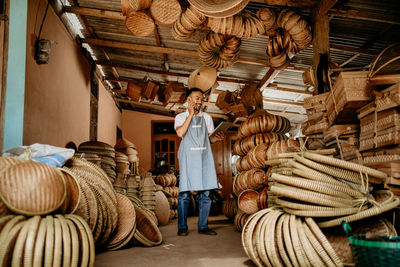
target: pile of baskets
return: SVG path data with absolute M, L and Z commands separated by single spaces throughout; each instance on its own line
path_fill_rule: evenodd
M 311 216 L 318 219 L 318 225 L 322 228 L 337 226 L 344 220 L 351 222 L 378 215 L 394 208 L 398 206 L 400 202 L 390 191 L 384 190 L 371 190 L 371 184 L 383 184 L 387 176 L 386 173 L 357 164 L 345 161 L 319 154 L 310 152 L 303 152 L 281 156 L 287 158 L 280 158 L 281 163 L 277 164 L 278 170 L 273 168 L 270 180 L 274 181 L 269 191 L 275 196 L 272 197 L 274 204 L 282 207 L 285 212 L 299 216 Z M 279 170 L 284 170 L 284 174 Z
M 155 212 L 156 206 L 155 193 L 156 195 L 156 186 L 152 177 L 151 173 L 147 173 L 143 179 L 143 183 L 140 190 L 140 198 L 145 207 L 153 212 Z
M 343 266 L 343 264 L 325 236 L 313 219 L 309 217 L 304 219 L 288 214 L 277 208 L 268 208 L 260 211 L 252 215 L 247 221 L 242 232 L 242 242 L 245 252 L 254 263 L 258 266 Z
M 254 213 L 261 209 L 267 208 L 268 182 L 270 173 L 270 169 L 267 163 L 268 159 L 279 153 L 284 153 L 292 151 L 299 151 L 299 142 L 292 140 L 288 140 L 284 133 L 288 131 L 290 127 L 289 121 L 285 118 L 269 114 L 263 110 L 258 111 L 241 124 L 238 133 L 238 139 L 235 144 L 233 151 L 241 156 L 236 162 L 236 168 L 239 173 L 234 177 L 233 186 L 233 192 L 238 198 L 238 206 L 241 211 L 250 214 Z
M 234 220 L 234 224 L 237 231 L 241 232 L 242 231 L 244 226 L 251 215 L 243 212 L 239 210 L 238 211 L 235 216 Z
M 177 177 L 172 173 L 169 173 L 165 174 L 161 174 L 156 177 L 155 180 L 156 183 L 163 187 L 163 191 L 168 200 L 169 204 L 170 211 L 169 218 L 171 220 L 177 217 L 177 210 L 178 202 L 179 188 L 176 186 L 177 182 Z
M 177 0 L 121 0 L 122 14 L 126 16 L 125 23 L 126 27 L 133 35 L 138 36 L 147 36 L 154 32 L 156 22 L 163 25 L 171 25 L 177 20 L 178 20 L 181 14 L 181 6 Z
M 95 248 L 92 234 L 86 222 L 80 216 L 72 215 L 61 215 L 48 215 L 44 217 L 39 216 L 27 217 L 20 215 L 8 215 L 0 218 L 0 266 L 78 266 L 94 266 L 95 258 Z
M 233 220 L 236 215 L 238 211 L 237 200 L 236 198 L 229 198 L 223 201 L 222 212 L 225 216 L 231 220 Z
M 101 160 L 101 168 L 105 171 L 109 178 L 112 184 L 116 180 L 116 175 L 115 150 L 112 146 L 106 143 L 97 141 L 89 141 L 81 143 L 78 147 L 78 152 L 86 154 L 96 154 Z

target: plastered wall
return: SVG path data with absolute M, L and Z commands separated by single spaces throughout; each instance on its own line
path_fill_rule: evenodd
M 42 0 L 28 0 L 28 16 L 25 97 L 24 126 L 24 133 L 23 144 L 27 145 L 38 142 L 59 146 L 64 146 L 67 142 L 72 141 L 78 144 L 89 139 L 90 103 L 90 65 L 80 52 L 75 42 L 50 6 L 43 27 L 41 38 L 53 41 L 49 64 L 37 65 L 34 59 L 34 43 L 38 33 L 47 2 Z M 99 84 L 98 140 L 114 144 L 116 137 L 116 125 L 120 124 L 121 114 L 113 102 L 111 97 L 100 82 Z
M 140 162 L 140 172 L 151 170 L 151 121 L 173 121 L 174 117 L 163 116 L 126 110 L 122 110 L 122 129 L 123 137 L 126 138 L 135 144 L 137 149 Z

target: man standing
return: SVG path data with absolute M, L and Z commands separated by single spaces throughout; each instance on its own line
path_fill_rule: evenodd
M 178 235 L 183 236 L 188 235 L 187 216 L 189 203 L 190 191 L 198 191 L 199 195 L 199 207 L 198 232 L 202 234 L 213 235 L 218 234 L 213 230 L 208 228 L 208 217 L 212 203 L 209 197 L 210 190 L 218 188 L 218 184 L 213 157 L 210 144 L 215 142 L 222 141 L 225 136 L 223 132 L 218 133 L 209 139 L 209 135 L 214 129 L 213 121 L 210 115 L 201 111 L 204 96 L 202 91 L 197 88 L 193 88 L 188 91 L 188 107 L 186 111 L 177 115 L 175 119 L 175 128 L 177 135 L 182 139 L 178 153 L 180 172 L 178 206 Z

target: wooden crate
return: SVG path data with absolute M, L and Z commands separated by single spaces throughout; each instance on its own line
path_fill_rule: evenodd
M 165 97 L 164 104 L 171 103 L 178 103 L 183 104 L 184 101 L 186 96 L 186 89 L 184 85 L 184 84 L 177 82 L 169 82 L 166 87 L 166 89 L 164 93 Z
M 378 112 L 400 106 L 400 83 L 398 83 L 380 92 L 378 92 L 375 100 L 377 112 Z
M 368 86 L 368 81 L 367 79 L 368 71 L 359 71 L 357 72 L 344 72 L 340 73 L 332 89 L 332 92 L 328 96 L 326 101 L 327 105 L 328 116 L 330 124 L 337 123 L 348 123 L 357 122 L 356 110 L 368 103 L 372 98 L 372 94 L 370 89 Z
M 375 117 L 375 113 L 369 115 L 365 117 L 360 120 L 361 135 L 369 134 L 375 132 L 375 130 L 377 131 L 381 131 L 391 127 L 400 126 L 400 109 L 395 108 L 397 109 L 392 109 L 383 111 L 376 114 L 376 120 Z
M 309 97 L 305 98 L 304 101 L 304 107 L 306 110 L 308 109 L 323 108 L 321 109 L 325 108 L 326 104 L 326 98 L 328 97 L 329 93 L 328 91 L 327 93 L 325 93 Z
M 131 99 L 135 101 L 139 101 L 141 97 L 143 88 L 141 87 L 143 86 L 132 83 L 128 83 L 127 90 L 127 91 L 126 95 L 131 98 Z
M 216 102 L 216 106 L 222 111 L 225 113 L 227 113 L 231 112 L 232 107 L 231 107 L 230 103 L 231 104 L 232 93 L 229 91 L 224 91 L 219 94 Z
M 159 86 L 156 84 L 150 81 L 149 81 L 146 86 L 142 92 L 142 95 L 143 97 L 152 101 L 154 101 L 155 97 L 156 97 Z
M 349 124 L 341 125 L 343 124 L 339 124 L 337 125 L 333 125 L 326 130 L 325 130 L 323 134 L 324 138 L 324 142 L 327 142 L 336 138 L 336 136 L 339 137 L 343 135 L 347 135 L 357 133 L 359 133 L 359 125 L 357 124 Z

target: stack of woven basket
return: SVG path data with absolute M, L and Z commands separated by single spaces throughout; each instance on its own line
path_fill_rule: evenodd
M 236 215 L 238 211 L 237 203 L 237 199 L 232 197 L 225 200 L 223 202 L 222 212 L 228 219 L 233 220 Z
M 326 237 L 312 218 L 301 218 L 294 215 L 290 215 L 277 208 L 270 208 L 259 211 L 251 216 L 243 228 L 242 235 L 242 242 L 244 250 L 250 259 L 258 266 L 343 266 L 342 262 L 335 251 L 330 244 Z
M 114 147 L 115 151 L 121 152 L 127 156 L 128 156 L 128 160 L 130 164 L 129 168 L 133 174 L 138 174 L 138 170 L 139 162 L 138 153 L 134 144 L 128 140 L 124 138 L 121 138 L 117 140 L 117 142 Z
M 74 156 L 79 158 L 84 159 L 93 163 L 101 167 L 101 159 L 97 154 L 85 152 L 76 152 L 74 155 Z
M 103 142 L 95 141 L 88 141 L 80 144 L 78 148 L 78 152 L 85 153 L 90 153 L 98 155 L 101 159 L 101 167 L 107 174 L 111 182 L 113 183 L 116 178 L 116 174 L 115 167 L 116 169 L 115 156 L 115 149 L 110 145 Z
M 288 131 L 290 127 L 289 121 L 285 118 L 278 116 L 271 115 L 264 111 L 258 111 L 240 125 L 238 132 L 238 139 L 235 144 L 232 152 L 241 156 L 236 163 L 236 167 L 239 172 L 234 178 L 233 187 L 233 192 L 238 198 L 238 206 L 240 210 L 246 213 L 251 214 L 267 207 L 267 187 L 269 173 L 268 167 L 265 163 L 268 159 L 278 153 L 292 151 L 298 151 L 299 145 L 296 141 L 287 139 L 284 133 Z
M 181 11 L 181 7 L 178 1 L 176 0 L 121 0 L 122 13 L 126 18 L 125 23 L 126 27 L 133 35 L 138 36 L 147 36 L 154 32 L 155 25 L 155 21 L 159 24 L 166 25 L 170 25 L 174 23 L 180 17 Z
M 70 207 L 72 213 L 83 217 L 88 222 L 89 226 L 93 233 L 94 239 L 97 246 L 104 246 L 107 242 L 110 236 L 114 231 L 118 224 L 118 201 L 113 187 L 106 174 L 102 169 L 87 161 L 72 157 L 62 169 L 65 179 L 68 180 L 68 184 L 73 184 L 73 189 L 79 188 L 77 192 L 74 190 L 70 192 L 74 197 L 71 199 L 78 199 L 79 201 L 71 203 L 75 206 Z
M 178 200 L 179 188 L 175 185 L 177 184 L 177 180 L 176 176 L 172 173 L 168 173 L 166 174 L 162 174 L 157 176 L 155 180 L 155 182 L 159 185 L 163 187 L 163 191 L 167 198 L 170 205 L 170 220 L 171 220 L 177 217 L 177 210 Z
M 239 210 L 238 211 L 234 218 L 234 224 L 237 231 L 241 232 L 248 219 L 249 219 L 251 215 L 243 212 Z
M 134 197 L 138 198 L 139 196 L 140 191 L 141 177 L 138 175 L 136 175 L 130 174 L 126 180 L 126 186 L 127 184 L 126 190 L 127 188 L 126 194 L 127 196 L 132 198 Z
M 152 177 L 151 173 L 147 173 L 143 179 L 143 183 L 140 190 L 140 197 L 145 207 L 153 212 L 155 211 L 155 207 L 156 203 L 155 198 L 155 194 L 156 190 L 154 181 Z
M 51 215 L 49 214 L 70 212 L 70 205 L 64 205 L 67 201 L 75 205 L 79 200 L 70 191 L 77 190 L 77 185 L 69 183 L 59 169 L 37 162 L 13 158 L 0 157 L 0 167 L 2 171 L 0 177 L 0 262 L 1 266 L 12 266 L 53 265 L 61 266 L 61 262 L 67 265 L 80 260 L 86 266 L 93 266 L 95 255 L 93 236 L 87 223 L 81 217 L 74 215 Z

